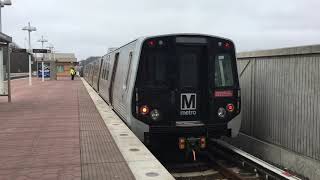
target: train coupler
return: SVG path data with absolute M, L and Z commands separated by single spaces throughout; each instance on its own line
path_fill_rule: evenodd
M 196 161 L 196 152 L 193 148 L 192 152 L 193 156 L 193 161 Z
M 181 150 L 185 150 L 186 155 L 186 159 L 192 155 L 192 160 L 195 161 L 197 160 L 196 154 L 202 149 L 205 149 L 206 147 L 206 138 L 204 137 L 195 138 L 193 137 L 188 138 L 180 137 L 179 140 L 179 149 Z

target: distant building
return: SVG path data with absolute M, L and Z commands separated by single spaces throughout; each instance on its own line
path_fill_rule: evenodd
M 28 53 L 24 52 L 12 52 L 10 57 L 11 65 L 10 67 L 11 73 L 24 73 L 29 72 L 29 57 Z M 17 44 L 13 42 L 11 47 L 17 49 L 22 48 L 17 45 Z M 36 71 L 36 63 L 32 64 L 32 71 Z M 8 55 L 7 54 L 7 49 L 5 49 L 4 54 L 4 58 L 6 59 Z M 33 62 L 34 60 L 34 56 L 31 56 L 32 60 Z
M 28 53 L 13 53 L 15 52 L 11 53 L 11 60 L 10 58 L 11 63 L 10 70 L 11 68 L 11 73 L 24 73 L 29 72 L 29 57 Z M 36 71 L 36 63 L 32 64 L 32 71 Z M 32 61 L 34 61 L 34 57 L 32 55 Z
M 77 60 L 75 56 L 75 54 L 71 53 L 56 53 L 55 56 L 56 62 L 57 78 L 61 77 L 65 77 L 70 76 L 69 72 L 71 67 L 73 67 L 77 65 Z
M 76 66 L 77 64 L 77 59 L 73 53 L 49 53 L 47 54 L 38 54 L 36 58 L 37 61 L 38 77 L 42 77 L 42 66 L 41 68 L 42 61 L 44 62 L 45 72 L 45 77 L 49 77 L 48 76 L 52 79 L 58 78 L 61 77 L 65 77 L 70 76 L 69 72 L 70 68 Z M 49 69 L 50 73 L 46 73 Z

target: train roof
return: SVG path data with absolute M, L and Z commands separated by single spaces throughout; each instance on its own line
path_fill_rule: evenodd
M 218 36 L 206 34 L 196 33 L 172 33 L 170 34 L 166 34 L 154 35 L 146 36 L 142 36 L 133 40 L 128 43 L 117 48 L 114 48 L 106 54 L 103 56 L 105 56 L 113 52 L 118 50 L 127 45 L 133 42 L 138 41 L 142 42 L 147 39 L 152 38 L 164 37 L 169 36 L 204 36 L 216 38 L 227 40 L 233 42 L 231 39 L 226 38 Z
M 136 39 L 143 40 L 150 38 L 164 37 L 169 36 L 203 36 L 212 37 L 216 38 L 223 39 L 231 41 L 233 40 L 222 37 L 213 35 L 198 33 L 173 33 L 169 34 L 165 34 L 157 35 L 143 36 Z

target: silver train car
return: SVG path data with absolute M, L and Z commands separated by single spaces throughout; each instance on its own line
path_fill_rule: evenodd
M 231 40 L 214 36 L 197 34 L 172 34 L 170 35 L 151 36 L 139 38 L 123 46 L 108 53 L 101 58 L 84 66 L 84 78 L 114 110 L 143 143 L 149 147 L 156 148 L 164 144 L 174 143 L 177 149 L 184 150 L 190 148 L 198 150 L 205 149 L 207 138 L 219 138 L 223 136 L 237 136 L 241 122 L 234 126 L 233 120 L 240 113 L 241 105 L 240 89 L 236 61 L 235 46 Z

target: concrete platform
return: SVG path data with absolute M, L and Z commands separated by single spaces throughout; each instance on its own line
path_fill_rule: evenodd
M 62 179 L 66 180 L 95 179 L 174 179 L 143 145 L 115 115 L 110 109 L 104 107 L 103 101 L 96 96 L 89 86 L 85 87 L 79 78 L 72 82 L 68 79 L 57 81 L 48 81 L 42 82 L 38 79 L 33 79 L 33 86 L 28 86 L 28 79 L 12 80 L 12 103 L 8 104 L 5 98 L 0 98 L 0 180 L 37 179 L 41 180 Z M 92 97 L 96 102 L 92 102 Z M 89 88 L 90 96 L 87 91 Z
M 94 91 L 92 87 L 82 79 L 85 86 L 97 108 L 101 116 L 113 139 L 120 151 L 124 158 L 126 163 L 129 167 L 134 176 L 138 180 L 173 180 L 174 178 L 150 152 L 143 144 L 131 131 L 125 124 L 109 107 L 98 94 Z

